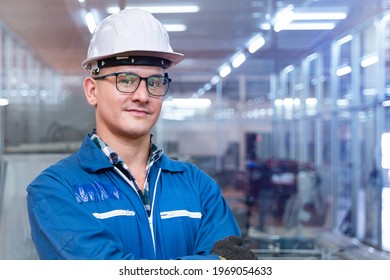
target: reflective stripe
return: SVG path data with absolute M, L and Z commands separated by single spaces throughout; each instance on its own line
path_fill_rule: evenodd
M 135 216 L 135 212 L 134 211 L 118 209 L 119 210 L 114 210 L 102 213 L 92 213 L 96 218 L 101 219 L 105 219 L 114 217 L 119 216 Z
M 176 210 L 172 211 L 165 211 L 160 213 L 161 219 L 165 219 L 179 217 L 183 217 L 196 218 L 200 219 L 202 216 L 203 215 L 199 212 L 190 212 L 186 210 Z

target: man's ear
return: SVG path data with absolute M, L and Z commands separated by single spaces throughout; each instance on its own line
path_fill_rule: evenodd
M 97 97 L 96 99 L 97 88 L 96 81 L 90 77 L 86 77 L 84 80 L 83 86 L 84 88 L 84 92 L 88 103 L 93 106 L 96 107 L 97 105 Z

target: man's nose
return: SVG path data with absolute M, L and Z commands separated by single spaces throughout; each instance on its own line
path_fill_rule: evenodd
M 147 84 L 145 80 L 141 80 L 139 85 L 137 89 L 131 96 L 131 98 L 133 101 L 138 100 L 144 102 L 146 102 L 149 98 L 149 92 L 147 86 Z

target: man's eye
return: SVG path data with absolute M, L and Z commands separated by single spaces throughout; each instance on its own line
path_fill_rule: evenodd
M 161 79 L 157 78 L 152 78 L 151 80 L 151 77 L 148 81 L 148 85 L 151 87 L 160 87 L 162 84 Z
M 125 76 L 120 76 L 122 77 L 118 77 L 119 84 L 120 83 L 126 85 L 130 85 L 135 84 L 137 79 L 135 78 L 137 77 Z

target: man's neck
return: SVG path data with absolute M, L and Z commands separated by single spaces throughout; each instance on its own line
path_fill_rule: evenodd
M 96 133 L 113 151 L 117 153 L 128 166 L 130 170 L 135 169 L 146 168 L 147 163 L 150 151 L 150 135 L 146 135 L 137 138 L 121 137 L 106 133 L 102 133 L 97 130 Z

